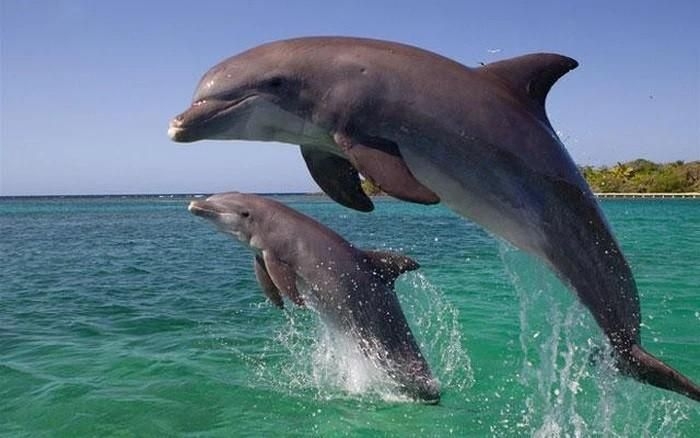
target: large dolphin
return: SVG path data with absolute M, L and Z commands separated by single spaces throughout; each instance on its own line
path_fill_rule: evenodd
M 554 54 L 532 54 L 471 68 L 436 54 L 407 45 L 367 39 L 339 37 L 309 37 L 269 43 L 236 55 L 211 68 L 200 81 L 191 107 L 171 121 L 169 135 L 176 142 L 190 142 L 203 139 L 245 139 L 298 144 L 314 180 L 334 201 L 365 212 L 374 207 L 361 190 L 358 172 L 398 199 L 427 204 L 441 202 L 520 248 L 542 259 L 578 296 L 600 325 L 616 353 L 619 370 L 640 380 L 700 400 L 700 387 L 644 350 L 641 345 L 639 297 L 632 272 L 592 192 L 555 133 L 545 113 L 545 97 L 555 81 L 578 64 L 574 59 Z
M 401 273 L 419 268 L 415 261 L 400 254 L 378 251 L 363 251 L 355 247 L 333 231 L 310 218 L 276 201 L 258 196 L 233 192 L 214 195 L 204 200 L 191 201 L 189 211 L 214 223 L 219 230 L 236 238 L 252 249 L 256 276 L 266 295 L 276 306 L 283 306 L 283 294 L 299 305 L 308 304 L 319 312 L 322 318 L 339 332 L 351 336 L 365 355 L 377 362 L 398 385 L 399 390 L 411 397 L 430 403 L 439 402 L 439 387 L 411 332 L 393 288 L 395 280 Z

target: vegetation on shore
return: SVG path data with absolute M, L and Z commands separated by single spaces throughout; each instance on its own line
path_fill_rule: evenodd
M 679 193 L 700 192 L 700 161 L 685 162 L 679 161 L 668 163 L 656 163 L 643 159 L 636 160 L 617 164 L 613 166 L 581 166 L 579 169 L 584 176 L 593 191 L 597 193 Z M 370 196 L 382 194 L 381 190 L 371 180 L 365 179 L 361 181 L 363 190 Z
M 642 159 L 639 159 L 624 163 L 618 163 L 612 167 L 604 166 L 599 167 L 585 166 L 579 168 L 594 192 L 603 193 L 673 193 L 700 192 L 700 161 L 685 163 L 681 161 L 661 164 Z
M 366 178 L 361 180 L 361 186 L 364 192 L 369 196 L 373 196 L 382 195 L 383 193 L 379 187 L 372 181 Z

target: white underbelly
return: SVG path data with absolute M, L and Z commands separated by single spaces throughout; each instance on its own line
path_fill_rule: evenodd
M 539 212 L 531 210 L 525 199 L 513 199 L 518 193 L 498 193 L 490 190 L 489 180 L 476 181 L 470 177 L 468 166 L 455 162 L 451 163 L 449 168 L 439 168 L 425 156 L 408 148 L 402 148 L 401 153 L 409 168 L 418 181 L 436 193 L 448 208 L 480 225 L 492 233 L 531 253 L 541 254 L 545 243 Z

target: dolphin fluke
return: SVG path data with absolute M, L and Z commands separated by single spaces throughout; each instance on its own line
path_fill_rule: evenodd
M 696 401 L 700 401 L 700 387 L 684 376 L 649 353 L 638 345 L 632 345 L 627 351 L 625 356 L 618 359 L 618 366 L 621 372 L 641 381 L 655 386 L 682 394 Z
M 558 246 L 549 246 L 547 257 L 563 279 L 577 294 L 582 303 L 589 309 L 607 337 L 613 349 L 618 369 L 621 373 L 647 384 L 682 394 L 700 402 L 700 388 L 686 377 L 649 353 L 641 347 L 641 312 L 637 287 L 630 267 L 623 255 L 622 250 L 610 230 L 592 195 L 584 192 L 570 184 L 549 178 L 548 183 L 555 187 L 559 204 L 568 208 L 558 208 L 558 219 L 573 223 L 572 216 L 579 219 L 580 228 L 557 226 L 564 232 L 558 240 Z M 582 253 L 581 248 L 586 248 L 587 259 L 573 259 L 569 255 Z M 594 246 L 586 244 L 594 241 Z

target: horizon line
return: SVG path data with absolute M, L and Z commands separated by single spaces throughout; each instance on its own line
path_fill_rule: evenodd
M 127 193 L 111 194 L 107 193 L 101 194 L 52 194 L 8 195 L 0 195 L 0 200 L 5 200 L 35 198 L 151 198 L 155 197 L 166 198 L 202 197 L 209 196 L 217 193 L 191 192 L 181 192 L 179 193 Z M 673 198 L 700 199 L 700 192 L 592 192 L 597 198 Z M 325 193 L 319 191 L 315 192 L 244 192 L 262 196 L 321 196 L 331 199 Z M 393 199 L 390 195 L 384 194 L 372 195 L 372 197 L 382 197 Z

